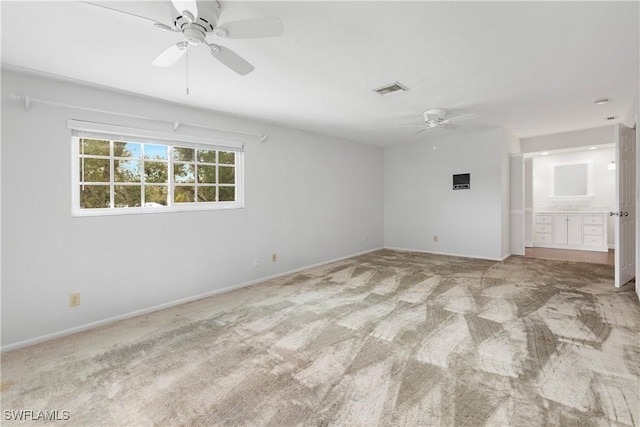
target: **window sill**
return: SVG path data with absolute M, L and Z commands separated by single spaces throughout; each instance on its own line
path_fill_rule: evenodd
M 109 208 L 103 209 L 77 209 L 72 211 L 72 217 L 114 216 L 125 215 L 150 214 L 184 212 L 205 211 L 233 210 L 238 209 L 243 209 L 244 207 L 240 202 L 230 202 L 228 203 L 216 203 L 215 205 L 207 204 L 187 204 L 179 206 L 155 207 L 143 207 L 121 208 L 113 209 Z

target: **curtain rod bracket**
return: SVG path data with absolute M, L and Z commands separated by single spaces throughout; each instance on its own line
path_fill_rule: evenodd
M 177 121 L 173 123 L 173 130 L 176 131 L 177 131 L 177 130 L 181 124 L 181 123 Z
M 262 133 L 260 142 L 261 144 L 263 143 L 267 140 L 268 136 L 269 135 L 263 134 Z

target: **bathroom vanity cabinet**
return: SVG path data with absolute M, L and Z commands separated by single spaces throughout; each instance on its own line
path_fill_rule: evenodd
M 535 213 L 535 235 L 534 246 L 540 247 L 608 252 L 607 240 L 607 212 L 593 212 L 541 211 Z

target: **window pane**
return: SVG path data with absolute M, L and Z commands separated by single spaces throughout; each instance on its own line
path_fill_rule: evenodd
M 198 197 L 197 201 L 200 202 L 215 202 L 216 200 L 216 187 L 214 186 L 199 187 L 201 186 L 198 187 Z
M 195 201 L 195 187 L 191 186 L 176 186 L 174 192 L 174 203 L 187 203 Z
M 136 143 L 120 142 L 114 142 L 114 157 L 123 157 L 140 158 L 141 148 L 140 144 Z
M 235 164 L 235 152 L 228 152 L 220 151 L 219 154 L 219 163 L 224 164 Z
M 110 187 L 107 185 L 85 185 L 80 187 L 80 207 L 84 209 L 109 208 L 110 206 Z
M 181 161 L 193 162 L 195 157 L 194 156 L 195 149 L 189 148 L 178 147 L 174 147 L 173 154 L 173 156 L 174 160 Z
M 234 184 L 235 182 L 235 167 L 231 167 L 221 166 L 219 168 L 219 183 L 224 184 Z
M 140 161 L 136 160 L 114 160 L 114 182 L 141 182 L 141 172 Z
M 159 162 L 145 161 L 144 166 L 145 181 L 152 183 L 168 183 L 168 163 L 164 162 Z
M 135 185 L 130 186 L 115 186 L 114 191 L 114 204 L 116 208 L 133 207 L 137 207 L 141 206 L 141 186 Z
M 198 149 L 198 162 L 209 163 L 215 163 L 216 161 L 216 150 L 208 150 Z
M 88 155 L 93 155 L 110 156 L 110 144 L 108 140 L 82 139 L 80 139 L 80 143 L 79 152 L 81 156 L 83 154 Z
M 216 183 L 216 166 L 202 165 L 198 165 L 198 183 Z
M 164 160 L 168 160 L 168 150 L 167 152 L 168 147 L 166 146 L 146 144 L 144 146 L 144 158 L 147 159 Z
M 159 186 L 155 185 L 153 186 L 145 186 L 145 207 L 166 206 L 168 202 L 168 186 Z
M 219 201 L 235 201 L 235 187 L 221 187 L 223 186 L 219 187 Z
M 80 181 L 89 182 L 110 182 L 110 159 L 80 158 Z M 82 173 L 83 163 L 84 165 L 84 176 Z
M 186 164 L 174 163 L 174 179 L 176 183 L 191 183 L 195 182 L 195 168 L 194 164 Z

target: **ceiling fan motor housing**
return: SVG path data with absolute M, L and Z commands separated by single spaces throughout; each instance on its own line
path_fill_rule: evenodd
M 189 44 L 194 46 L 198 46 L 205 43 L 205 37 L 204 32 L 196 28 L 186 28 L 183 30 L 183 34 L 186 40 Z
M 198 15 L 192 22 L 188 16 L 183 16 L 182 11 L 178 11 L 173 5 L 172 2 L 168 2 L 170 14 L 174 28 L 182 32 L 189 43 L 195 45 L 202 44 L 207 34 L 214 31 L 221 13 L 221 7 L 218 1 L 197 1 L 198 11 Z
M 425 121 L 426 121 L 439 120 L 437 119 L 443 120 L 447 112 L 446 109 L 442 108 L 433 108 L 435 109 L 430 109 L 423 112 L 423 116 Z
M 445 120 L 445 116 L 447 112 L 447 110 L 443 108 L 433 108 L 435 109 L 430 109 L 423 112 L 423 117 L 425 122 L 428 127 L 433 128 L 446 124 Z

